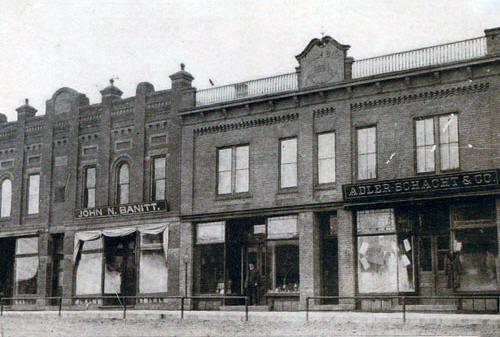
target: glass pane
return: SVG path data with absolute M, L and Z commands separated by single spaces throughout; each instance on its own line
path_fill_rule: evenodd
M 39 263 L 38 256 L 33 256 L 31 257 L 26 257 L 16 258 L 16 289 L 18 295 L 25 294 L 37 294 L 37 275 Z
M 426 159 L 426 148 L 424 147 L 418 147 L 417 150 L 417 172 L 427 172 Z
M 161 179 L 165 178 L 166 162 L 166 161 L 165 157 L 156 157 L 154 160 L 154 179 Z
M 92 254 L 82 254 L 77 266 L 76 277 L 76 295 L 80 295 L 101 294 L 102 266 L 102 253 L 94 253 Z M 102 241 L 101 240 L 97 240 L 95 241 L 89 241 L 92 242 Z M 83 245 L 85 246 L 88 242 Z
M 242 170 L 237 170 L 236 173 L 236 181 L 235 192 L 239 193 L 243 192 L 247 192 L 249 189 L 249 171 L 248 169 L 244 169 Z
M 285 216 L 279 217 L 268 218 L 268 238 L 272 239 L 287 238 L 293 237 L 298 234 L 297 225 L 297 216 Z
M 141 252 L 139 289 L 141 294 L 163 292 L 167 292 L 167 267 L 165 257 L 163 250 L 147 250 Z
M 28 214 L 37 214 L 39 211 L 39 178 L 40 178 L 38 174 L 34 175 L 30 175 L 29 178 L 29 183 L 28 210 Z
M 128 183 L 129 181 L 129 168 L 128 164 L 124 164 L 122 165 L 121 165 L 119 173 L 119 183 L 121 184 Z
M 357 141 L 358 151 L 358 155 L 367 153 L 367 145 L 368 137 L 366 129 L 358 129 L 357 132 Z
M 231 148 L 227 148 L 225 149 L 219 149 L 218 152 L 218 170 L 219 172 L 224 171 L 231 171 L 231 170 L 232 164 L 231 166 L 232 157 L 231 159 L 232 154 L 232 150 Z
M 420 269 L 423 271 L 432 271 L 432 260 L 431 239 L 429 238 L 421 238 L 420 240 L 419 257 L 419 261 Z
M 435 169 L 435 163 L 434 146 L 426 146 L 425 151 L 426 157 L 425 161 L 426 165 L 426 171 L 434 171 Z
M 447 268 L 449 274 L 452 274 L 455 282 L 455 287 L 462 291 L 499 291 L 499 282 L 497 272 L 496 261 L 498 254 L 498 242 L 497 229 L 494 227 L 487 228 L 460 230 L 455 232 L 455 255 L 457 259 L 450 259 L 445 267 Z
M 82 251 L 87 251 L 101 249 L 103 248 L 102 243 L 102 239 L 95 239 L 97 240 L 87 241 L 83 242 L 81 247 Z
M 335 133 L 328 133 L 324 134 L 319 134 L 318 137 L 318 159 L 329 158 L 334 158 L 335 154 Z
M 426 135 L 425 132 L 425 120 L 417 120 L 416 123 L 415 127 L 416 139 L 416 145 L 418 146 L 425 145 Z
M 281 140 L 281 162 L 282 164 L 291 163 L 296 163 L 297 161 L 297 140 L 298 139 L 294 138 L 293 139 Z
M 196 243 L 213 243 L 224 242 L 225 234 L 225 224 L 224 220 L 219 222 L 207 223 L 198 223 L 196 229 L 197 229 L 196 236 Z
M 86 180 L 87 188 L 91 188 L 95 187 L 96 181 L 96 169 L 93 167 L 86 169 Z
M 440 148 L 441 156 L 440 155 L 441 161 L 441 168 L 442 170 L 446 170 L 451 168 L 450 165 L 449 146 L 449 144 L 442 144 Z
M 295 163 L 291 164 L 282 164 L 281 167 L 281 188 L 293 187 L 297 186 L 297 167 Z
M 371 154 L 366 155 L 367 163 L 367 177 L 368 179 L 372 178 L 376 178 L 376 155 L 375 153 L 371 153 Z
M 398 256 L 398 291 L 415 291 L 414 279 L 413 252 L 412 241 L 410 237 L 401 238 L 401 236 L 398 240 L 398 247 L 396 248 Z
M 358 158 L 358 179 L 368 179 L 369 177 L 368 172 L 368 168 L 367 155 L 359 155 Z
M 274 264 L 272 267 L 275 271 L 271 274 L 274 275 L 274 280 L 270 286 L 275 286 L 269 290 L 276 292 L 298 292 L 300 288 L 299 269 L 299 248 L 298 243 L 293 243 L 282 245 L 275 245 L 272 250 L 274 254 Z
M 38 252 L 38 237 L 30 237 L 28 238 L 20 238 L 16 240 L 17 244 L 16 245 L 16 253 L 17 255 L 24 254 L 37 254 Z
M 219 172 L 218 179 L 218 194 L 224 194 L 231 193 L 231 171 L 225 171 L 223 172 Z
M 127 184 L 123 184 L 121 185 L 120 186 L 120 190 L 119 203 L 121 204 L 125 204 L 129 202 L 129 185 Z
M 245 169 L 249 167 L 249 146 L 238 146 L 240 147 L 236 147 L 236 169 Z
M 383 235 L 379 236 L 358 237 L 358 281 L 360 293 L 379 293 L 394 292 L 398 291 L 398 281 L 397 277 L 398 271 L 397 244 L 396 235 Z
M 371 210 L 357 211 L 357 234 L 369 234 L 388 233 L 395 232 L 395 224 L 394 209 L 378 209 L 376 210 Z
M 459 166 L 459 150 L 458 143 L 451 143 L 449 147 L 450 154 L 449 152 L 450 160 L 449 167 L 452 168 L 458 168 Z
M 123 265 L 124 261 L 123 256 L 119 256 L 108 254 L 106 254 L 105 269 L 104 289 L 104 293 L 109 294 L 120 294 L 121 292 L 122 275 Z
M 89 189 L 87 192 L 87 206 L 88 208 L 92 208 L 95 207 L 95 189 Z
M 367 151 L 368 153 L 372 153 L 376 152 L 376 128 L 372 127 L 372 128 L 365 129 L 367 133 Z
M 155 181 L 155 200 L 164 200 L 165 198 L 165 181 L 166 180 L 163 179 Z
M 145 233 L 141 234 L 142 241 L 142 245 L 161 244 L 162 244 L 163 240 L 163 233 L 157 234 L 143 234 Z
M 449 123 L 448 128 L 449 132 L 449 141 L 452 142 L 458 142 L 458 130 L 457 115 L 453 114 L 451 114 L 448 123 Z
M 11 198 L 12 188 L 11 181 L 10 179 L 6 179 L 2 182 L 1 191 L 1 205 L 0 216 L 2 217 L 6 217 L 10 216 L 11 212 Z
M 215 245 L 207 245 L 195 247 L 194 265 L 199 267 L 194 269 L 194 277 L 195 275 L 194 283 L 195 293 L 202 294 L 223 294 L 224 290 L 224 244 L 217 244 Z
M 430 118 L 425 120 L 425 145 L 434 145 L 434 125 L 433 118 Z
M 335 160 L 333 159 L 321 159 L 318 163 L 318 184 L 335 182 Z

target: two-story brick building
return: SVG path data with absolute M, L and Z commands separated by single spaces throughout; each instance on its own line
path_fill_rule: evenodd
M 0 290 L 12 305 L 51 305 L 53 301 L 41 298 L 63 296 L 65 305 L 119 305 L 123 296 L 144 296 L 128 303 L 141 307 L 169 305 L 157 295 L 251 295 L 251 304 L 260 309 L 293 310 L 304 308 L 306 297 L 315 295 L 338 296 L 403 294 L 420 296 L 466 294 L 498 295 L 500 275 L 499 243 L 500 175 L 500 29 L 491 29 L 479 38 L 361 60 L 348 57 L 348 47 L 329 37 L 312 40 L 297 58 L 299 65 L 294 73 L 202 90 L 192 87 L 193 77 L 183 69 L 171 76 L 171 89 L 156 91 L 150 83 L 139 83 L 135 97 L 125 98 L 113 82 L 101 92 L 103 101 L 91 105 L 85 95 L 68 88 L 58 89 L 47 102 L 45 115 L 39 116 L 28 103 L 18 108 L 18 121 L 0 123 L 0 269 Z M 199 299 L 188 304 L 202 310 L 241 305 L 242 301 Z M 420 299 L 412 302 L 420 308 L 457 309 L 455 302 Z M 491 298 L 461 303 L 479 310 L 498 310 L 498 300 Z M 326 299 L 313 304 L 325 308 L 351 308 L 353 301 Z M 388 307 L 398 303 L 365 301 L 360 305 Z

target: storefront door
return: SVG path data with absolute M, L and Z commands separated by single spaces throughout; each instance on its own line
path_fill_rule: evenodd
M 419 296 L 445 296 L 451 294 L 451 290 L 448 286 L 448 279 L 445 270 L 445 260 L 449 250 L 450 239 L 449 234 L 441 234 L 437 235 L 424 235 L 419 237 L 419 271 Z M 437 301 L 423 300 L 424 303 L 447 302 L 442 300 Z
M 105 296 L 110 296 L 103 302 L 107 305 L 123 305 L 125 301 L 129 305 L 135 303 L 135 299 L 131 298 L 124 299 L 124 297 L 136 295 L 136 267 L 135 244 L 135 234 L 124 237 L 112 238 L 105 238 L 105 271 L 104 280 Z
M 15 239 L 6 238 L 4 239 L 0 239 L 0 292 L 2 297 L 13 297 L 13 291 L 14 279 L 13 274 L 15 254 L 14 255 L 15 247 Z
M 247 248 L 243 247 L 244 251 L 242 255 L 245 259 L 242 259 L 242 280 L 244 280 L 243 285 L 242 294 L 247 294 L 252 285 L 246 280 L 250 278 L 251 271 L 250 270 L 250 264 L 254 265 L 255 271 L 259 276 L 259 284 L 256 290 L 256 298 L 254 304 L 264 304 L 265 302 L 264 294 L 266 273 L 265 271 L 266 255 L 266 247 L 264 243 L 252 243 L 247 245 Z

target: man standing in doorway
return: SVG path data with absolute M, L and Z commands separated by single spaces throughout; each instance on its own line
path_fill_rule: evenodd
M 260 283 L 260 276 L 259 272 L 255 268 L 254 264 L 250 263 L 249 266 L 245 280 L 244 286 L 246 290 L 246 294 L 249 298 L 249 305 L 253 305 L 257 304 L 259 300 L 258 297 L 258 290 Z

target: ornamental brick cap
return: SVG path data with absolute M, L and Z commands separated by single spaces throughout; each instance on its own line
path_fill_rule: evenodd
M 169 76 L 172 82 L 172 87 L 175 88 L 186 88 L 191 87 L 191 84 L 194 79 L 194 78 L 190 73 L 185 70 L 185 64 L 181 62 L 180 66 L 181 70 Z
M 110 85 L 104 89 L 99 92 L 103 95 L 101 96 L 116 96 L 121 97 L 121 96 L 123 93 L 120 89 L 115 86 L 114 85 L 114 79 L 110 79 L 109 81 Z
M 29 104 L 29 100 L 27 97 L 25 100 L 25 104 L 16 109 L 17 113 L 18 111 L 18 116 L 21 115 L 29 116 L 31 117 L 35 115 L 37 111 L 37 109 L 36 109 L 30 105 Z

